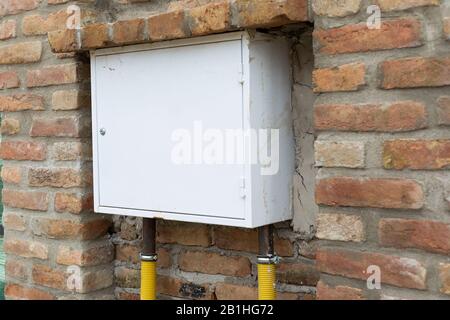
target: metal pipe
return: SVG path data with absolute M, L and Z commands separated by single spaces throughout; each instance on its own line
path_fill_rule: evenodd
M 273 230 L 273 225 L 268 225 L 259 228 L 258 230 L 259 252 L 257 270 L 258 268 L 258 296 L 259 300 L 276 300 L 276 265 L 278 262 L 278 257 L 274 253 Z
M 156 300 L 156 280 L 157 276 L 156 272 L 157 268 L 156 240 L 156 219 L 144 218 L 143 221 L 143 249 L 140 257 L 141 259 L 141 300 Z

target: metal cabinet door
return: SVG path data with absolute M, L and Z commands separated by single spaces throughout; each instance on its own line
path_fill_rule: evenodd
M 221 130 L 243 128 L 243 92 L 241 80 L 242 74 L 242 40 L 232 40 L 220 42 L 95 56 L 93 83 L 95 92 L 94 111 L 96 142 L 94 149 L 96 192 L 97 201 L 101 207 L 109 207 L 241 219 L 245 219 L 245 202 L 240 189 L 244 172 L 244 164 L 207 165 L 198 157 L 204 149 L 199 148 L 199 140 L 195 136 L 199 131 L 199 124 L 204 130 L 211 129 Z M 180 141 L 173 141 L 182 132 L 191 135 L 192 158 L 193 164 L 175 164 L 172 155 L 175 146 L 179 146 Z

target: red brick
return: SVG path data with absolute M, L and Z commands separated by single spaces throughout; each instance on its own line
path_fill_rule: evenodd
M 239 21 L 238 25 L 241 27 L 253 28 L 260 27 L 274 27 L 281 26 L 286 24 L 304 21 L 308 21 L 308 0 L 238 0 L 236 4 L 239 15 Z
M 83 195 L 79 195 L 74 193 L 65 193 L 59 192 L 55 194 L 54 207 L 55 211 L 61 213 L 66 212 L 74 214 L 80 214 L 85 211 L 93 210 L 93 199 L 92 194 Z
M 42 45 L 40 41 L 34 41 L 32 42 L 17 43 L 0 47 L 0 65 L 11 64 L 20 64 L 31 63 L 40 61 L 42 52 Z
M 440 0 L 377 0 L 376 2 L 380 7 L 382 11 L 395 11 L 424 6 L 436 6 L 440 4 Z
M 32 277 L 33 283 L 43 286 L 56 289 L 63 290 L 67 289 L 67 280 L 68 274 L 61 270 L 52 268 L 46 265 L 34 264 L 32 268 Z
M 230 250 L 245 251 L 254 253 L 258 253 L 258 234 L 256 229 L 249 229 L 226 227 L 219 227 L 214 229 L 214 241 L 216 246 L 220 248 Z M 281 256 L 293 256 L 294 249 L 291 241 L 279 237 L 275 234 L 274 241 L 274 245 L 276 253 Z
M 7 214 L 3 216 L 3 224 L 6 230 L 12 230 L 21 232 L 26 230 L 27 225 L 26 221 L 23 216 L 15 214 L 9 213 L 7 213 Z
M 402 101 L 383 105 L 378 105 L 374 104 L 368 105 L 353 105 L 349 104 L 333 105 L 319 105 L 315 107 L 314 112 L 315 119 L 314 120 L 316 129 L 321 130 L 354 131 L 359 131 L 368 132 L 372 131 L 383 132 L 395 132 L 408 131 L 420 129 L 427 127 L 427 114 L 426 107 L 421 103 L 410 101 Z
M 107 45 L 109 41 L 109 28 L 107 24 L 91 24 L 86 26 L 82 29 L 81 42 L 82 48 L 88 49 L 91 48 L 99 48 L 103 47 Z
M 16 36 L 16 21 L 14 20 L 5 20 L 4 22 L 0 23 L 0 40 L 5 40 L 9 39 L 17 37 Z
M 35 258 L 39 259 L 44 260 L 48 259 L 48 248 L 45 244 L 33 241 L 23 240 L 17 239 L 13 239 L 7 238 L 4 243 L 4 252 L 10 254 L 20 256 L 26 258 Z
M 42 96 L 33 94 L 16 94 L 9 96 L 0 96 L 0 111 L 5 112 L 12 112 L 30 110 L 44 110 L 44 99 Z
M 17 14 L 24 11 L 29 11 L 34 9 L 38 7 L 41 2 L 41 0 L 2 0 L 2 6 L 0 6 L 0 18 L 1 16 Z
M 317 299 L 320 300 L 364 300 L 363 292 L 361 289 L 347 286 L 341 285 L 332 286 L 325 283 L 321 279 L 317 286 Z
M 51 13 L 46 17 L 38 15 L 31 15 L 23 17 L 22 26 L 22 30 L 23 34 L 27 36 L 38 35 L 44 35 L 50 32 L 55 31 L 62 30 L 66 29 L 68 19 L 70 15 L 65 8 L 62 10 L 56 11 Z
M 350 64 L 343 65 L 336 67 L 317 69 L 313 71 L 314 92 L 318 93 L 323 92 L 355 91 L 357 91 L 366 84 L 365 77 L 366 72 L 364 63 L 352 63 Z
M 380 68 L 382 76 L 381 88 L 386 89 L 406 88 L 427 87 L 436 87 L 450 85 L 450 57 L 434 58 L 414 57 L 412 58 L 406 58 L 402 59 L 385 61 L 380 64 Z
M 26 287 L 16 284 L 7 284 L 5 288 L 5 296 L 10 299 L 17 300 L 55 300 L 56 298 L 55 296 L 46 291 L 34 288 Z
M 5 72 L 0 72 L 0 89 L 7 89 L 16 88 L 20 86 L 20 81 L 18 76 L 16 72 L 14 71 L 3 71 Z
M 421 38 L 421 23 L 416 19 L 395 19 L 397 20 L 384 21 L 381 25 L 381 29 L 369 29 L 366 22 L 357 24 L 348 25 L 341 27 L 329 29 L 319 29 L 314 31 L 314 38 L 320 46 L 319 52 L 326 54 L 336 54 L 362 52 L 400 48 L 415 47 L 421 45 L 420 36 Z
M 211 245 L 211 231 L 208 225 L 189 223 L 171 222 L 165 221 L 167 222 L 158 223 L 157 234 L 157 241 L 160 243 L 173 243 L 185 245 L 196 246 L 202 246 L 207 247 Z
M 4 205 L 15 208 L 19 208 L 32 210 L 39 211 L 48 211 L 48 197 L 47 193 L 43 192 L 12 191 L 14 190 L 3 189 L 2 193 L 3 201 Z
M 372 178 L 360 179 L 348 177 L 338 177 L 334 178 L 323 179 L 319 181 L 316 187 L 316 202 L 323 205 L 336 206 L 365 207 L 385 208 L 406 209 L 417 209 L 422 208 L 424 200 L 424 196 L 422 188 L 418 183 L 412 180 Z
M 438 99 L 438 120 L 440 125 L 450 125 L 450 96 L 443 96 Z
M 442 222 L 429 220 L 397 219 L 381 219 L 379 223 L 378 234 L 380 244 L 384 246 L 390 246 L 398 248 L 413 248 L 425 250 L 430 252 L 446 254 L 450 254 L 450 224 Z
M 161 268 L 169 268 L 172 264 L 172 259 L 170 250 L 163 248 L 159 248 L 158 250 L 157 248 L 157 253 L 158 259 L 157 266 Z
M 194 8 L 190 9 L 189 12 L 190 19 L 192 22 L 190 28 L 193 36 L 202 35 L 226 31 L 230 28 L 231 10 L 230 3 L 226 2 L 222 2 L 218 3 L 214 3 L 208 4 Z
M 78 137 L 80 132 L 79 131 L 78 119 L 73 117 L 65 117 L 63 118 L 58 118 L 52 119 L 46 118 L 34 119 L 31 126 L 30 136 L 35 137 Z
M 77 248 L 63 245 L 59 246 L 57 254 L 56 261 L 58 264 L 70 266 L 70 265 L 87 266 L 94 266 L 108 263 L 112 261 L 114 257 L 114 251 L 112 245 L 108 244 L 109 245 L 104 245 L 96 246 L 88 248 Z
M 211 274 L 219 274 L 231 276 L 236 276 L 241 277 L 251 275 L 251 264 L 248 258 L 235 256 L 224 256 L 217 253 L 197 251 L 187 251 L 180 254 L 178 261 L 179 266 L 182 271 L 195 272 Z
M 217 283 L 216 286 L 215 293 L 218 300 L 258 300 L 258 289 L 254 287 L 225 283 Z
M 3 182 L 3 183 L 18 184 L 21 182 L 22 170 L 22 168 L 17 166 L 2 166 L 1 171 L 1 178 Z
M 127 300 L 136 301 L 140 300 L 140 295 L 141 294 L 132 292 L 124 291 L 120 291 L 116 290 L 115 295 L 118 300 Z
M 45 144 L 40 142 L 14 141 L 2 141 L 0 145 L 0 157 L 4 160 L 33 160 L 37 161 L 46 159 L 47 152 L 47 148 Z
M 76 64 L 65 64 L 63 65 L 57 65 L 45 67 L 41 69 L 35 70 L 31 70 L 27 72 L 27 80 L 26 78 L 27 87 L 38 87 L 56 85 L 75 83 L 80 81 L 80 69 L 81 67 Z
M 136 19 L 132 20 L 119 21 L 113 24 L 113 42 L 117 44 L 125 44 L 136 43 L 140 42 L 145 39 L 144 34 L 145 21 L 142 19 Z
M 370 275 L 366 273 L 369 266 L 375 265 L 379 267 L 381 271 L 381 282 L 383 283 L 401 287 L 417 289 L 426 289 L 426 280 L 427 270 L 419 261 L 409 258 L 370 252 L 360 252 L 334 248 L 321 248 L 316 255 L 318 269 L 325 273 L 363 280 L 367 280 Z
M 298 263 L 293 263 L 283 262 L 277 266 L 277 278 L 279 282 L 298 285 L 307 286 L 315 286 L 320 278 L 320 274 L 316 267 L 312 264 Z
M 27 280 L 29 275 L 29 269 L 25 261 L 21 260 L 13 260 L 15 259 L 8 258 L 5 265 L 5 271 L 8 276 L 18 279 L 23 280 Z
M 393 140 L 384 142 L 383 153 L 383 157 L 384 167 L 387 169 L 395 169 L 399 170 L 404 169 L 440 169 L 450 167 L 450 140 Z
M 82 222 L 61 219 L 39 218 L 33 219 L 33 233 L 36 235 L 44 235 L 49 238 L 60 239 L 87 240 L 93 240 L 104 236 L 107 232 L 111 224 L 111 221 L 103 218 Z
M 184 10 L 179 10 L 160 14 L 152 16 L 148 18 L 148 32 L 150 40 L 155 41 L 159 41 L 163 40 L 172 39 L 182 38 L 187 36 L 185 15 Z

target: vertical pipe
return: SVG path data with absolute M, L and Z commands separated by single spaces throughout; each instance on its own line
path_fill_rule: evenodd
M 156 244 L 156 219 L 144 218 L 143 221 L 143 250 L 141 254 L 141 300 L 156 300 L 156 269 L 157 265 Z
M 258 296 L 259 300 L 276 300 L 276 265 L 278 258 L 274 255 L 273 234 L 273 225 L 269 225 L 258 228 L 259 252 L 257 270 L 258 268 Z

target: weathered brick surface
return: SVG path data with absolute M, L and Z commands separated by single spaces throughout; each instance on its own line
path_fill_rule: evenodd
M 279 281 L 283 283 L 311 286 L 315 286 L 320 278 L 320 274 L 315 266 L 313 265 L 302 263 L 289 263 L 285 262 L 287 263 L 282 263 L 277 266 L 277 276 Z
M 25 42 L 2 46 L 0 48 L 0 65 L 11 64 L 16 64 L 31 63 L 39 61 L 41 59 L 42 51 L 42 46 L 41 42 L 37 41 L 31 42 Z
M 331 17 L 343 17 L 357 13 L 360 9 L 361 5 L 361 0 L 343 0 L 339 1 L 331 0 L 312 0 L 312 8 L 315 14 L 317 15 Z
M 361 217 L 354 215 L 347 215 L 335 213 L 319 213 L 317 220 L 317 230 L 316 237 L 320 239 L 340 241 L 346 241 L 363 242 L 365 239 L 365 230 L 364 223 Z
M 127 44 L 141 42 L 144 38 L 144 33 L 145 21 L 142 19 L 136 19 L 132 20 L 128 20 L 116 22 L 113 26 L 113 42 L 117 44 Z
M 27 87 L 38 87 L 54 85 L 75 83 L 79 81 L 79 66 L 75 64 L 66 64 L 64 65 L 59 65 L 51 66 L 36 70 L 32 70 L 27 72 L 27 80 L 26 78 Z
M 343 104 L 317 105 L 315 108 L 315 129 L 322 130 L 351 131 L 359 131 L 368 132 L 372 131 L 383 132 L 392 132 L 411 131 L 427 127 L 427 114 L 426 107 L 421 103 L 410 101 L 403 101 L 383 105 L 379 104 L 359 105 Z
M 155 41 L 159 41 L 167 39 L 173 39 L 182 38 L 187 35 L 187 24 L 184 11 L 178 10 L 179 11 L 174 11 L 163 14 L 155 15 L 148 18 L 148 33 L 151 40 Z
M 35 258 L 45 260 L 48 258 L 48 246 L 42 243 L 34 241 L 14 239 L 4 241 L 4 249 L 5 253 L 6 253 L 27 258 Z
M 0 89 L 6 89 L 15 88 L 19 87 L 20 83 L 20 81 L 16 72 L 12 71 L 3 71 L 5 72 L 0 72 Z
M 6 136 L 9 135 L 16 135 L 20 130 L 20 121 L 16 119 L 10 118 L 5 118 L 7 119 L 2 119 L 1 124 L 1 129 L 0 127 L 1 133 L 1 134 Z
M 92 266 L 104 264 L 111 262 L 113 260 L 114 254 L 113 246 L 110 244 L 107 245 L 97 246 L 89 248 L 76 248 L 68 246 L 61 245 L 58 249 L 56 260 L 58 264 L 70 266 L 70 265 L 87 266 Z
M 109 220 L 100 218 L 85 222 L 79 222 L 61 219 L 41 218 L 34 218 L 32 224 L 32 228 L 35 235 L 45 236 L 49 238 L 58 239 L 90 240 L 97 239 L 105 235 L 110 227 L 111 223 Z
M 346 277 L 364 280 L 368 279 L 367 268 L 372 265 L 376 265 L 380 267 L 382 276 L 380 280 L 384 283 L 400 287 L 420 289 L 426 289 L 426 279 L 427 271 L 424 265 L 420 262 L 414 259 L 377 253 L 353 251 L 343 249 L 331 248 L 324 249 L 319 250 L 317 254 L 317 263 L 318 267 L 321 271 L 329 274 L 340 275 Z
M 224 256 L 217 253 L 198 251 L 188 251 L 181 254 L 178 262 L 181 270 L 191 272 L 197 272 L 211 274 L 218 274 L 241 277 L 251 275 L 251 264 L 248 258 L 236 256 Z
M 439 266 L 439 276 L 441 284 L 441 289 L 440 287 L 441 292 L 445 294 L 450 295 L 450 264 L 442 263 Z
M 14 184 L 18 184 L 21 182 L 22 176 L 22 168 L 17 166 L 2 166 L 1 171 L 1 178 L 4 183 Z
M 364 296 L 362 290 L 358 288 L 355 288 L 343 285 L 339 285 L 333 286 L 329 285 L 322 281 L 319 281 L 317 288 L 317 299 L 320 300 L 363 300 Z
M 347 177 L 338 177 L 334 178 L 324 179 L 318 181 L 316 189 L 316 203 L 331 206 L 371 207 L 380 208 L 413 209 L 418 209 L 423 206 L 424 196 L 422 188 L 417 182 L 411 180 L 395 179 L 359 179 Z
M 386 141 L 384 144 L 383 156 L 384 162 L 384 167 L 388 169 L 441 169 L 450 166 L 450 140 L 395 140 L 391 141 Z
M 316 141 L 314 146 L 315 150 L 315 156 L 316 166 L 329 167 L 363 168 L 365 164 L 365 146 L 363 142 L 343 141 Z
M 435 6 L 440 4 L 440 0 L 377 0 L 376 2 L 380 7 L 383 11 L 393 11 L 402 10 L 423 6 Z
M 211 245 L 211 231 L 209 226 L 205 225 L 189 223 L 166 222 L 164 223 L 159 223 L 157 230 L 157 241 L 161 243 L 176 243 L 185 245 L 198 246 L 202 246 L 207 247 Z
M 41 211 L 48 211 L 48 194 L 44 192 L 18 191 L 11 190 L 7 189 L 3 189 L 2 193 L 2 197 L 4 205 L 15 208 L 21 208 L 30 210 Z
M 9 258 L 6 262 L 5 266 L 5 270 L 8 275 L 17 279 L 23 280 L 27 280 L 29 276 L 29 269 L 25 262 L 20 260 Z
M 34 94 L 15 94 L 10 96 L 0 96 L 0 111 L 5 112 L 12 112 L 30 110 L 44 110 L 44 100 L 42 96 Z
M 426 220 L 402 219 L 381 219 L 379 223 L 379 241 L 382 246 L 390 246 L 400 248 L 415 248 L 437 253 L 446 254 L 446 255 L 450 253 L 450 224 L 438 221 Z
M 366 73 L 364 64 L 360 63 L 353 63 L 330 68 L 316 69 L 313 73 L 314 91 L 318 93 L 323 92 L 355 91 L 359 90 L 366 82 L 365 77 Z
M 15 20 L 6 20 L 0 23 L 0 40 L 6 40 L 17 37 L 16 36 L 16 25 L 17 25 Z
M 366 22 L 354 25 L 348 25 L 341 27 L 330 29 L 319 29 L 314 32 L 314 37 L 320 47 L 319 52 L 327 54 L 337 54 L 358 52 L 362 52 L 419 46 L 421 43 L 420 39 L 421 35 L 421 27 L 420 22 L 416 19 L 399 19 L 382 22 L 380 29 L 369 29 Z
M 21 285 L 15 284 L 7 284 L 5 288 L 5 295 L 8 299 L 17 300 L 55 300 L 56 298 L 54 295 L 46 291 L 30 287 L 26 287 Z
M 380 64 L 380 70 L 382 74 L 381 88 L 385 89 L 406 88 L 429 87 L 437 87 L 450 85 L 450 57 L 437 57 L 431 58 L 417 57 L 394 60 L 389 60 Z
M 450 96 L 443 96 L 438 99 L 438 118 L 439 124 L 444 125 L 450 125 Z
M 8 230 L 20 231 L 21 232 L 26 230 L 27 226 L 27 225 L 26 221 L 24 217 L 16 214 L 9 213 L 5 215 L 3 215 L 3 226 Z

